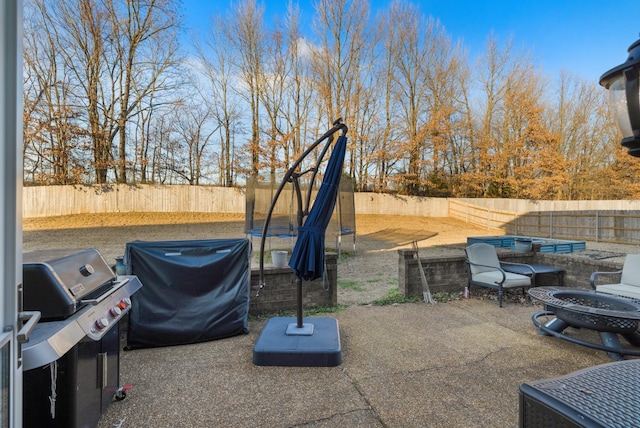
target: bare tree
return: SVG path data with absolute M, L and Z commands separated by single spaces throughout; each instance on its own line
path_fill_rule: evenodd
M 136 114 L 143 101 L 150 93 L 163 87 L 162 78 L 170 67 L 174 66 L 179 58 L 176 54 L 176 30 L 178 26 L 175 0 L 128 0 L 99 2 L 94 0 L 41 0 L 47 14 L 47 31 L 55 31 L 58 48 L 55 53 L 56 61 L 64 66 L 64 73 L 73 83 L 74 99 L 78 108 L 82 108 L 88 135 L 92 143 L 93 165 L 95 169 L 95 181 L 100 184 L 107 182 L 109 170 L 113 171 L 117 181 L 126 182 L 127 138 L 129 120 Z M 119 134 L 118 150 L 113 153 L 111 144 Z
M 286 60 L 289 65 L 289 83 L 286 87 L 285 104 L 285 117 L 289 131 L 287 137 L 284 159 L 285 164 L 290 165 L 290 157 L 302 153 L 303 145 L 303 140 L 306 136 L 305 132 L 309 119 L 312 98 L 314 93 L 311 75 L 311 49 L 309 43 L 302 33 L 301 28 L 299 7 L 290 1 L 288 5 L 285 23 L 286 32 L 287 54 Z
M 287 59 L 287 50 L 286 35 L 279 29 L 281 25 L 276 25 L 274 30 L 268 36 L 269 42 L 266 47 L 266 60 L 260 74 L 260 87 L 259 96 L 268 122 L 265 127 L 267 164 L 270 172 L 271 182 L 276 182 L 276 170 L 286 170 L 287 164 L 282 162 L 286 148 L 285 137 L 289 130 L 284 127 L 288 124 L 283 119 L 285 104 L 285 92 L 289 83 L 290 63 Z
M 236 131 L 241 128 L 242 110 L 240 96 L 235 85 L 234 74 L 235 70 L 234 66 L 239 61 L 234 61 L 233 55 L 237 53 L 232 49 L 228 37 L 231 31 L 227 28 L 228 22 L 224 17 L 218 16 L 212 19 L 210 31 L 208 31 L 202 44 L 196 41 L 196 47 L 199 54 L 200 65 L 199 69 L 206 79 L 207 85 L 193 84 L 198 89 L 203 102 L 207 107 L 211 116 L 218 126 L 219 154 L 219 174 L 218 181 L 220 185 L 231 186 L 235 185 L 234 155 L 235 149 L 234 144 Z
M 57 54 L 60 47 L 56 28 L 51 26 L 46 3 L 40 0 L 27 4 L 27 16 L 24 46 L 24 70 L 25 82 L 23 119 L 24 127 L 24 146 L 25 172 L 31 175 L 31 181 L 49 184 L 73 184 L 83 182 L 85 170 L 82 154 L 86 140 L 86 134 L 78 121 L 80 111 L 74 104 L 73 91 L 73 83 L 65 73 Z
M 100 103 L 105 93 L 102 80 L 108 69 L 106 62 L 107 50 L 105 43 L 109 43 L 109 29 L 104 8 L 92 1 L 75 1 L 47 2 L 47 12 L 51 18 L 49 25 L 58 30 L 61 49 L 56 53 L 64 64 L 65 71 L 71 74 L 78 86 L 76 96 L 85 109 L 89 136 L 92 143 L 93 166 L 95 170 L 95 179 L 98 184 L 106 183 L 108 170 L 113 163 L 110 148 L 110 135 L 115 127 L 115 121 L 109 109 Z
M 602 90 L 564 72 L 554 87 L 541 77 L 529 54 L 513 51 L 510 40 L 503 44 L 490 34 L 481 60 L 471 68 L 463 44 L 454 45 L 441 24 L 405 0 L 394 0 L 371 26 L 368 0 L 315 0 L 311 30 L 304 25 L 296 0 L 289 0 L 283 21 L 264 22 L 264 7 L 256 0 L 240 0 L 215 19 L 205 39 L 197 44 L 200 61 L 184 61 L 176 39 L 179 28 L 178 0 L 31 0 L 25 7 L 24 130 L 25 179 L 40 183 L 116 182 L 213 183 L 234 187 L 243 175 L 275 175 L 331 122 L 341 115 L 350 128 L 346 167 L 358 190 L 398 191 L 417 195 L 589 199 L 640 194 L 639 167 L 618 149 L 619 133 L 611 122 Z M 191 79 L 192 69 L 200 70 L 200 78 Z
M 127 128 L 128 122 L 147 96 L 162 89 L 160 81 L 165 73 L 177 65 L 179 59 L 177 48 L 177 31 L 179 24 L 175 0 L 127 0 L 125 5 L 115 2 L 107 2 L 107 10 L 112 40 L 114 68 L 113 76 L 114 94 L 113 105 L 117 126 L 113 132 L 119 135 L 118 152 L 118 182 L 126 183 L 127 147 Z
M 155 182 L 154 178 L 157 174 L 159 164 L 154 161 L 154 154 L 161 152 L 170 132 L 170 124 L 176 114 L 176 109 L 183 103 L 181 99 L 175 99 L 162 95 L 162 91 L 156 92 L 153 88 L 136 111 L 136 115 L 129 121 L 135 121 L 133 126 L 127 127 L 133 137 L 127 143 L 128 154 L 133 153 L 132 160 L 127 162 L 127 169 L 131 171 L 132 180 L 138 180 L 142 183 Z
M 261 165 L 260 156 L 261 152 L 259 131 L 261 80 L 264 59 L 265 45 L 264 47 L 265 33 L 263 27 L 263 21 L 264 7 L 257 5 L 255 0 L 241 0 L 232 7 L 232 11 L 226 22 L 227 37 L 237 55 L 237 68 L 246 87 L 242 94 L 247 98 L 250 109 L 251 135 L 248 145 L 248 149 L 251 159 L 251 175 L 256 175 L 260 171 Z
M 194 103 L 188 103 L 180 106 L 176 110 L 177 115 L 174 120 L 173 131 L 175 135 L 173 141 L 177 146 L 175 151 L 174 162 L 171 169 L 177 176 L 182 178 L 192 185 L 199 185 L 202 178 L 207 176 L 207 166 L 212 158 L 211 153 L 207 151 L 212 137 L 218 128 L 208 128 L 208 113 L 206 109 Z
M 600 90 L 595 82 L 586 82 L 578 77 L 562 71 L 557 84 L 549 95 L 553 98 L 549 105 L 548 112 L 549 117 L 548 122 L 550 129 L 557 134 L 560 140 L 562 154 L 568 166 L 567 171 L 569 175 L 566 181 L 562 186 L 561 198 L 570 199 L 590 198 L 592 195 L 603 169 L 615 162 L 614 150 L 608 143 L 617 138 L 617 131 L 607 116 L 607 103 L 604 92 Z
M 146 144 L 145 149 L 142 159 L 144 162 L 143 166 L 149 165 L 150 171 L 150 181 L 154 183 L 165 183 L 169 177 L 168 158 L 167 154 L 173 146 L 171 137 L 173 126 L 173 116 L 165 115 L 160 115 L 152 120 L 152 124 L 148 128 L 147 138 L 152 139 L 155 143 L 152 145 Z
M 442 28 L 437 28 L 432 37 L 429 49 L 429 62 L 425 66 L 427 72 L 426 81 L 429 95 L 427 99 L 429 115 L 426 128 L 427 136 L 427 148 L 432 151 L 427 163 L 426 181 L 422 183 L 425 194 L 435 196 L 449 196 L 453 189 L 452 177 L 456 176 L 461 170 L 464 159 L 462 154 L 466 150 L 467 140 L 464 136 L 464 118 L 466 114 L 466 108 L 462 84 L 470 73 L 464 63 L 465 54 L 461 46 L 454 46 Z
M 437 171 L 442 156 L 447 151 L 447 143 L 451 136 L 451 122 L 457 112 L 455 103 L 457 98 L 455 82 L 459 65 L 452 53 L 451 42 L 438 22 L 421 14 L 417 7 L 405 2 L 399 1 L 391 4 L 387 15 L 382 19 L 395 25 L 387 27 L 384 46 L 386 63 L 385 68 L 387 75 L 385 80 L 388 93 L 385 103 L 387 135 L 397 140 L 391 145 L 398 151 L 391 158 L 401 156 L 404 160 L 398 184 L 410 194 L 422 194 L 428 191 L 430 173 Z M 391 125 L 396 128 L 392 134 L 388 129 Z M 385 156 L 389 156 L 389 151 L 384 149 Z
M 314 73 L 318 96 L 317 107 L 325 123 L 329 124 L 339 117 L 350 123 L 357 124 L 360 107 L 359 91 L 365 83 L 362 81 L 370 70 L 372 59 L 368 56 L 372 51 L 373 38 L 367 24 L 369 20 L 369 4 L 367 0 L 318 0 L 315 4 L 314 30 L 319 44 L 314 51 Z M 356 163 L 354 157 L 359 139 L 357 133 L 350 134 L 348 150 L 350 154 L 347 158 L 346 167 L 352 177 Z M 354 131 L 359 128 L 355 125 Z
M 382 82 L 382 102 L 380 135 L 374 145 L 376 150 L 371 154 L 375 161 L 375 177 L 374 188 L 377 192 L 389 189 L 390 174 L 394 164 L 398 159 L 393 150 L 395 146 L 392 142 L 395 138 L 393 134 L 395 127 L 393 101 L 394 86 L 395 54 L 397 39 L 390 31 L 389 26 L 391 11 L 378 18 L 378 31 L 382 34 L 381 38 L 382 44 L 380 59 L 380 65 L 377 69 L 378 81 Z
M 517 85 L 531 76 L 531 69 L 528 55 L 513 56 L 511 52 L 511 41 L 507 42 L 504 48 L 500 47 L 497 39 L 492 35 L 488 37 L 484 55 L 477 66 L 480 86 L 480 104 L 478 114 L 479 127 L 474 134 L 470 144 L 470 152 L 474 159 L 471 169 L 461 178 L 469 183 L 474 182 L 470 187 L 476 187 L 480 196 L 507 197 L 512 190 L 508 180 L 513 171 L 509 163 L 511 148 L 502 137 L 508 137 L 509 125 L 508 115 L 510 106 L 506 105 L 507 93 L 510 89 L 510 85 Z

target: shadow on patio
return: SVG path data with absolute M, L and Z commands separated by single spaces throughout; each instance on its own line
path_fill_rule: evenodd
M 250 321 L 248 335 L 191 345 L 122 352 L 120 383 L 133 385 L 124 401 L 112 403 L 101 419 L 99 428 L 124 427 L 359 427 L 512 427 L 518 425 L 518 390 L 522 383 L 560 376 L 587 367 L 611 361 L 605 353 L 537 334 L 530 317 L 540 306 L 507 302 L 501 310 L 494 301 L 474 298 L 431 305 L 418 303 L 389 306 L 352 306 L 343 311 L 323 316 L 334 316 L 339 322 L 343 360 L 341 366 L 326 368 L 275 367 L 252 365 L 252 349 L 266 321 Z

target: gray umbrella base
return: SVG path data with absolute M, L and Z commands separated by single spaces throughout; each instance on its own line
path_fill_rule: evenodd
M 288 366 L 311 367 L 333 367 L 342 364 L 340 337 L 337 319 L 331 318 L 307 318 L 303 328 L 308 328 L 307 324 L 313 324 L 313 334 L 287 334 L 287 330 L 291 328 L 290 324 L 296 324 L 296 318 L 290 317 L 275 317 L 269 319 L 254 346 L 253 357 L 253 364 L 261 366 Z

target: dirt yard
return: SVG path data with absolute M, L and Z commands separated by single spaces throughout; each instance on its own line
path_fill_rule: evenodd
M 356 219 L 357 232 L 354 252 L 354 235 L 342 236 L 341 255 L 338 266 L 338 303 L 348 305 L 368 303 L 385 295 L 398 284 L 398 249 L 412 247 L 413 240 L 418 241 L 420 255 L 463 255 L 467 237 L 493 235 L 497 232 L 469 225 L 455 219 L 403 216 L 358 215 Z M 60 248 L 97 248 L 109 263 L 115 263 L 115 257 L 124 253 L 126 243 L 137 240 L 152 241 L 232 238 L 244 238 L 244 214 L 174 213 L 112 213 L 40 218 L 28 218 L 23 220 L 23 251 Z M 588 243 L 586 248 L 620 253 L 637 252 L 637 247 Z M 265 253 L 272 249 L 292 249 L 292 241 L 272 238 L 265 242 Z M 259 238 L 253 238 L 254 259 L 253 268 L 259 265 L 257 255 L 261 242 Z M 327 238 L 327 247 L 337 247 L 334 238 Z
M 338 269 L 339 303 L 350 305 L 370 302 L 387 294 L 390 289 L 397 287 L 398 258 L 397 250 L 401 248 L 412 248 L 412 240 L 417 240 L 421 255 L 450 254 L 462 254 L 468 236 L 487 235 L 487 231 L 452 219 L 398 216 L 359 215 L 356 220 L 357 233 L 354 252 L 354 235 L 342 236 L 341 253 Z M 114 263 L 114 258 L 124 253 L 126 243 L 137 240 L 151 241 L 232 238 L 244 238 L 244 214 L 168 213 L 111 213 L 23 219 L 23 251 L 60 248 L 97 248 L 109 263 Z M 265 242 L 265 249 L 292 249 L 291 241 L 272 238 Z M 254 253 L 258 253 L 260 246 L 260 237 L 253 237 Z M 327 247 L 337 247 L 334 238 L 327 238 Z M 256 254 L 253 266 L 258 267 L 258 259 Z

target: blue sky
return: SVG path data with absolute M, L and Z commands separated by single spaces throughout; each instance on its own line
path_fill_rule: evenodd
M 461 40 L 468 49 L 472 60 L 483 51 L 487 36 L 492 32 L 503 42 L 512 37 L 515 46 L 530 50 L 536 62 L 544 72 L 555 78 L 562 69 L 576 74 L 585 79 L 596 82 L 602 73 L 626 60 L 629 45 L 640 38 L 640 0 L 618 0 L 613 2 L 589 0 L 496 0 L 490 1 L 474 0 L 417 0 L 412 3 L 419 5 L 425 15 L 438 19 L 454 41 Z M 197 31 L 207 30 L 210 15 L 224 12 L 235 0 L 183 0 L 186 25 Z M 287 0 L 262 0 L 268 21 L 276 15 L 284 16 Z M 299 0 L 304 22 L 312 17 L 314 0 Z M 390 0 L 370 0 L 373 15 L 389 6 Z

